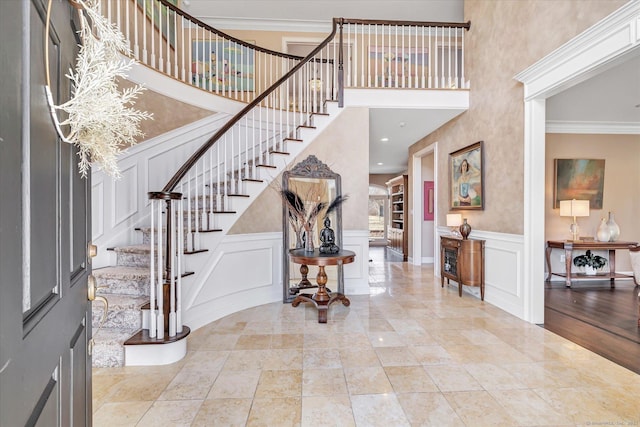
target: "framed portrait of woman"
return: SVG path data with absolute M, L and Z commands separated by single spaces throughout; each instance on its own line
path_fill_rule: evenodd
M 449 178 L 450 210 L 484 210 L 483 153 L 483 141 L 479 141 L 475 143 L 449 154 Z

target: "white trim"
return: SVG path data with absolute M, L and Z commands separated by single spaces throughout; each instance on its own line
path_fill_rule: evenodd
M 160 94 L 187 104 L 210 111 L 219 111 L 234 115 L 243 109 L 247 104 L 242 102 L 233 100 L 195 87 L 186 82 L 178 80 L 163 73 L 159 72 L 148 66 L 139 62 L 134 62 L 127 74 L 127 79 L 134 83 L 141 85 L 148 89 Z M 121 57 L 126 60 L 126 57 Z
M 187 340 L 186 337 L 177 341 L 164 344 L 128 345 L 124 345 L 125 357 L 125 366 L 148 366 L 165 365 L 177 362 L 183 358 L 187 352 Z
M 533 323 L 542 323 L 544 319 L 544 288 L 540 285 L 544 280 L 544 246 L 545 224 L 544 218 L 545 200 L 545 111 L 546 99 L 597 74 L 637 53 L 640 46 L 640 33 L 638 29 L 640 21 L 640 1 L 631 1 L 613 13 L 520 73 L 514 78 L 524 84 L 525 103 L 524 128 L 524 257 L 524 306 L 523 318 Z
M 560 121 L 546 120 L 546 133 L 581 134 L 640 134 L 640 123 L 620 122 L 580 121 Z
M 412 178 L 411 182 L 412 194 L 412 209 L 409 216 L 411 220 L 412 228 L 412 255 L 409 262 L 415 265 L 420 265 L 422 262 L 422 234 L 423 222 L 418 213 L 416 222 L 416 216 L 413 212 L 420 209 L 415 207 L 421 207 L 422 203 L 422 157 L 433 153 L 434 159 L 438 159 L 438 143 L 436 142 L 412 154 Z M 438 173 L 438 162 L 434 160 L 434 224 L 438 224 L 438 182 L 439 178 Z M 439 237 L 434 235 L 433 245 L 435 254 L 439 253 Z M 437 265 L 433 268 L 438 270 L 436 274 L 440 273 Z
M 614 12 L 515 76 L 516 80 L 525 83 L 525 99 L 541 98 L 548 98 L 621 62 L 622 55 L 640 47 L 640 33 L 637 28 L 640 21 L 640 1 L 630 1 Z

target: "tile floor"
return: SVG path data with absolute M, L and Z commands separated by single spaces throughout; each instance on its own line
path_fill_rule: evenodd
M 351 296 L 351 306 L 331 305 L 328 324 L 318 324 L 314 307 L 302 305 L 296 308 L 276 302 L 236 313 L 191 333 L 188 354 L 182 361 L 168 366 L 93 369 L 94 426 L 360 426 L 515 426 L 640 425 L 640 376 L 537 326 L 522 321 L 466 293 L 459 299 L 455 286 L 441 287 L 430 266 L 419 267 L 386 260 L 383 248 L 371 251 L 369 296 Z

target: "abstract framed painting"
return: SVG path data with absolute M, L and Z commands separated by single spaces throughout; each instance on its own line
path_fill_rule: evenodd
M 449 154 L 449 174 L 450 210 L 484 210 L 484 202 L 483 141 L 479 141 L 475 143 Z
M 590 209 L 602 209 L 603 203 L 604 176 L 605 170 L 605 159 L 554 159 L 554 208 L 559 208 L 561 200 L 589 200 L 589 205 Z

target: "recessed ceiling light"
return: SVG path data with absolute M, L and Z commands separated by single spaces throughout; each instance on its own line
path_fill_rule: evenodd
M 399 126 L 402 127 L 403 127 L 407 124 L 404 122 L 399 122 Z
M 382 142 L 388 142 L 389 140 L 389 138 L 388 137 L 384 137 L 379 140 Z
M 384 164 L 382 162 L 378 162 L 377 165 L 380 166 Z

